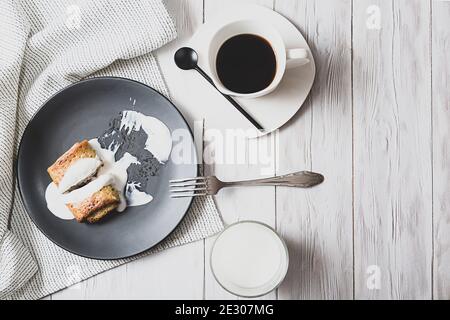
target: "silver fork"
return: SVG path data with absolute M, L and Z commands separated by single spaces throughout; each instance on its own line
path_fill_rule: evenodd
M 302 171 L 284 175 L 267 178 L 242 181 L 226 182 L 219 180 L 216 176 L 196 177 L 183 179 L 171 180 L 169 182 L 170 194 L 172 198 L 213 195 L 217 194 L 219 190 L 226 187 L 247 186 L 281 186 L 307 188 L 320 184 L 324 181 L 323 175 L 317 173 L 306 171 Z

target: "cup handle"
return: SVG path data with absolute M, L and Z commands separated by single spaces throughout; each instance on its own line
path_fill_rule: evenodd
M 308 58 L 308 51 L 305 49 L 301 48 L 298 48 L 294 49 L 287 49 L 286 54 L 287 58 L 286 67 L 287 69 L 294 68 L 304 65 L 309 63 L 310 61 Z

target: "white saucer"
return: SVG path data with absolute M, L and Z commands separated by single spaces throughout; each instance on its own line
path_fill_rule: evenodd
M 305 101 L 313 85 L 315 74 L 315 63 L 309 46 L 299 30 L 288 20 L 276 12 L 261 6 L 248 4 L 240 4 L 220 11 L 220 15 L 209 18 L 207 23 L 203 24 L 188 42 L 188 46 L 192 47 L 197 51 L 199 58 L 199 65 L 206 73 L 211 74 L 206 53 L 211 38 L 215 31 L 225 24 L 242 19 L 258 19 L 271 24 L 278 29 L 288 48 L 306 48 L 309 52 L 310 63 L 300 67 L 287 70 L 282 81 L 277 89 L 268 95 L 253 99 L 235 98 L 243 108 L 257 120 L 265 128 L 265 132 L 257 133 L 253 125 L 249 122 L 222 97 L 218 96 L 222 101 L 213 107 L 217 109 L 216 116 L 231 129 L 243 129 L 247 131 L 249 137 L 257 135 L 262 136 L 279 128 L 295 115 Z

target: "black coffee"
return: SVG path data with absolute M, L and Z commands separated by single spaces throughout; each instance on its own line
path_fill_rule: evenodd
M 216 63 L 217 73 L 220 80 L 225 87 L 233 92 L 246 94 L 261 91 L 270 85 L 274 78 L 276 73 L 276 59 L 274 51 L 268 41 L 259 36 L 251 34 L 242 34 L 233 37 L 224 42 L 218 52 Z

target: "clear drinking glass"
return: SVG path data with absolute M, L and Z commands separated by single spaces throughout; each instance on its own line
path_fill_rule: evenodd
M 289 261 L 288 249 L 283 239 L 278 235 L 274 229 L 263 223 L 255 221 L 241 221 L 228 226 L 219 234 L 212 247 L 210 258 L 210 263 L 213 275 L 218 283 L 227 291 L 233 294 L 243 297 L 256 297 L 264 295 L 277 288 L 281 283 L 285 277 L 288 269 Z

